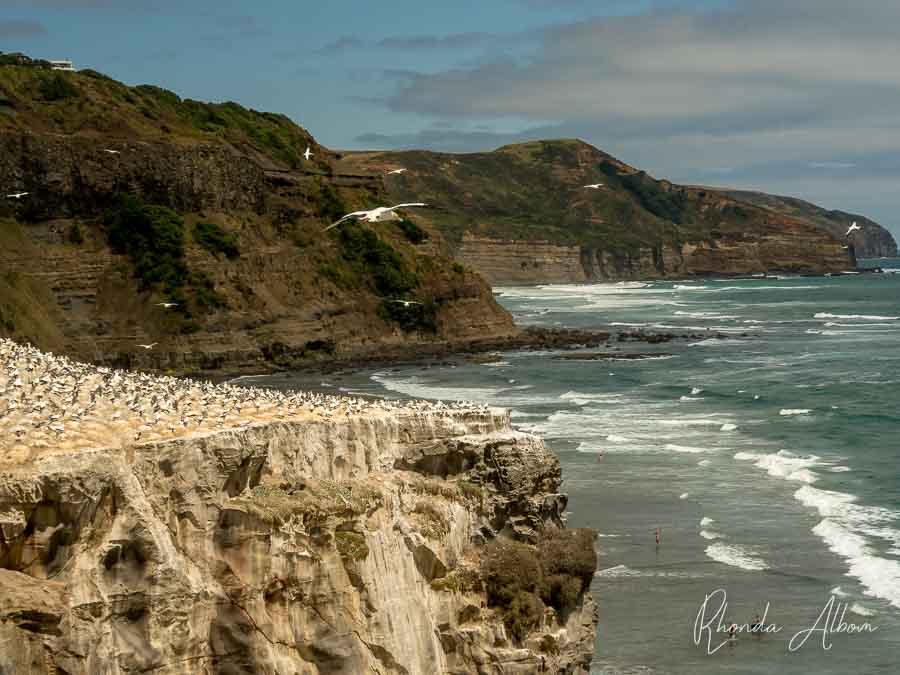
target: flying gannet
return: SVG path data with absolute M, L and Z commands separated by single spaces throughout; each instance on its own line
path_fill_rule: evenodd
M 355 218 L 365 220 L 368 222 L 379 222 L 389 220 L 391 215 L 396 209 L 408 207 L 423 207 L 428 205 L 424 203 L 406 203 L 388 207 L 378 207 L 370 210 L 353 212 L 343 217 L 323 230 L 327 231 L 335 227 L 348 219 Z

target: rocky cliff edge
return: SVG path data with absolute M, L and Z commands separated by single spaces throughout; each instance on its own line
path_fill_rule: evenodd
M 371 413 L 253 424 L 229 430 L 113 449 L 32 451 L 27 459 L 0 466 L 0 673 L 405 673 L 586 673 L 592 657 L 596 619 L 590 592 L 579 592 L 575 606 L 561 614 L 549 606 L 520 639 L 514 639 L 479 578 L 486 541 L 505 540 L 538 541 L 546 531 L 559 535 L 567 497 L 559 493 L 560 464 L 539 438 L 511 430 L 508 414 L 498 410 L 475 409 Z

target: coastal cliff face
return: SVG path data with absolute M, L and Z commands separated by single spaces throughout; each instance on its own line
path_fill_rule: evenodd
M 163 442 L 78 452 L 55 449 L 23 463 L 0 465 L 0 654 L 1 673 L 312 673 L 586 673 L 592 656 L 596 617 L 589 591 L 563 617 L 548 607 L 538 625 L 517 643 L 476 582 L 485 543 L 499 536 L 529 541 L 561 526 L 566 497 L 559 493 L 560 464 L 538 438 L 512 431 L 504 411 L 430 411 L 331 417 L 302 422 L 272 422 Z
M 506 146 L 493 152 L 456 155 L 419 151 L 349 153 L 338 162 L 343 171 L 376 172 L 388 166 L 404 166 L 408 170 L 385 186 L 393 199 L 406 200 L 414 196 L 430 202 L 452 204 L 452 208 L 422 214 L 422 221 L 443 234 L 445 249 L 494 283 L 543 283 L 779 272 L 817 274 L 847 270 L 854 264 L 839 231 L 838 216 L 821 217 L 812 205 L 800 210 L 784 199 L 764 204 L 718 189 L 681 186 L 654 178 L 579 140 L 554 140 Z M 872 241 L 882 233 L 891 241 L 890 234 L 869 220 Z M 584 187 L 600 183 L 599 189 Z
M 487 282 L 437 249 L 426 232 L 409 219 L 344 226 L 326 233 L 323 229 L 346 212 L 385 204 L 383 176 L 343 174 L 333 169 L 338 156 L 317 144 L 308 132 L 281 115 L 252 111 L 232 103 L 208 104 L 182 98 L 154 86 L 129 87 L 92 71 L 59 74 L 36 66 L 0 65 L 0 183 L 7 192 L 27 192 L 21 199 L 0 199 L 0 334 L 99 363 L 181 371 L 284 368 L 313 360 L 372 353 L 386 347 L 465 343 L 470 340 L 517 335 L 511 316 L 495 302 Z M 119 246 L 113 245 L 111 217 L 120 229 Z M 136 344 L 159 343 L 151 353 Z M 401 309 L 396 299 L 414 301 Z M 176 303 L 167 311 L 159 302 Z
M 795 198 L 749 191 L 729 190 L 721 190 L 722 194 L 778 212 L 784 213 L 812 222 L 844 241 L 849 225 L 855 220 L 862 228 L 852 235 L 849 243 L 853 244 L 857 258 L 897 257 L 898 253 L 897 243 L 889 231 L 874 221 L 862 215 L 836 210 L 826 210 L 814 204 Z
M 629 280 L 712 275 L 744 275 L 769 272 L 820 274 L 846 268 L 846 252 L 837 241 L 822 241 L 806 224 L 785 222 L 779 228 L 759 237 L 722 238 L 709 242 L 642 248 L 622 254 L 588 246 L 561 246 L 546 242 L 532 242 L 465 235 L 457 255 L 467 265 L 478 270 L 490 283 L 579 283 L 608 280 Z

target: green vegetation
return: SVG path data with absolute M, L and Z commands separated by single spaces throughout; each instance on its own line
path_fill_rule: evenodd
M 458 262 L 454 262 L 452 266 L 452 270 L 456 273 L 459 274 L 463 274 L 465 273 L 465 269 L 464 265 Z
M 679 224 L 685 222 L 688 200 L 683 191 L 675 189 L 668 191 L 661 188 L 659 183 L 648 176 L 645 172 L 641 171 L 631 174 L 619 174 L 615 165 L 609 162 L 602 162 L 599 168 L 607 176 L 607 180 L 616 181 L 632 195 L 644 209 L 660 218 Z
M 481 571 L 489 605 L 501 608 L 507 629 L 520 641 L 540 620 L 545 605 L 550 606 L 563 615 L 575 607 L 583 591 L 587 589 L 597 565 L 596 553 L 593 547 L 594 535 L 590 529 L 545 531 L 536 548 L 520 542 L 497 539 L 486 547 L 482 560 Z
M 188 320 L 191 316 L 184 290 L 193 290 L 195 305 L 204 311 L 225 307 L 224 301 L 215 289 L 213 282 L 203 273 L 190 271 L 185 261 L 184 232 L 184 223 L 182 218 L 172 210 L 162 206 L 146 205 L 130 195 L 118 195 L 113 207 L 107 211 L 104 220 L 108 242 L 114 252 L 127 255 L 133 266 L 134 277 L 139 281 L 139 291 L 161 290 L 168 301 L 178 303 L 177 311 Z M 188 324 L 182 327 L 182 332 L 194 332 L 200 328 L 195 324 Z
M 441 510 L 433 502 L 422 500 L 418 500 L 413 510 L 413 514 L 417 514 L 420 525 L 420 531 L 427 537 L 434 539 L 441 539 L 449 534 L 450 528 L 450 524 L 447 518 Z
M 350 531 L 339 531 L 334 534 L 335 545 L 341 558 L 345 560 L 356 561 L 364 560 L 368 557 L 369 551 L 364 535 Z
M 409 332 L 417 331 L 433 333 L 437 332 L 437 306 L 433 301 L 429 300 L 420 303 L 407 305 L 391 300 L 383 300 L 378 307 L 378 315 L 384 319 L 398 324 L 404 331 Z
M 51 102 L 62 101 L 68 99 L 76 98 L 79 94 L 78 90 L 66 76 L 59 72 L 55 72 L 51 75 L 41 80 L 39 87 L 39 94 L 44 101 Z
M 318 273 L 342 288 L 351 289 L 365 285 L 378 294 L 384 296 L 399 296 L 418 286 L 419 281 L 415 273 L 410 270 L 403 258 L 394 247 L 382 239 L 372 230 L 353 222 L 348 222 L 333 231 L 340 248 L 340 260 L 319 264 Z M 386 313 L 385 318 L 393 318 L 394 313 Z
M 307 480 L 295 485 L 258 485 L 248 494 L 234 499 L 261 517 L 271 522 L 286 522 L 296 515 L 307 530 L 319 528 L 332 528 L 350 518 L 354 518 L 374 511 L 383 505 L 383 496 L 378 488 L 356 481 Z M 345 537 L 346 541 L 339 546 L 346 546 L 348 550 L 359 548 L 353 537 Z
M 194 227 L 194 240 L 200 245 L 214 255 L 221 253 L 229 259 L 237 258 L 240 254 L 235 235 L 227 233 L 217 224 L 206 222 L 197 222 Z
M 318 209 L 317 216 L 330 222 L 336 221 L 345 215 L 348 210 L 336 189 L 328 182 L 317 177 L 315 183 L 315 194 L 310 195 L 310 198 L 315 200 L 318 205 Z
M 399 220 L 395 221 L 400 230 L 402 231 L 407 240 L 414 244 L 420 244 L 428 239 L 429 237 L 428 233 L 413 222 L 405 217 L 401 217 Z
M 84 241 L 84 236 L 79 223 L 75 222 L 70 227 L 68 233 L 68 240 L 72 243 L 76 245 L 81 245 Z
M 483 586 L 481 577 L 477 569 L 466 567 L 458 567 L 450 572 L 445 576 L 434 579 L 430 582 L 430 586 L 436 591 L 455 592 L 463 593 L 476 592 L 482 590 Z
M 115 205 L 108 210 L 104 220 L 109 245 L 114 252 L 127 255 L 133 263 L 135 276 L 140 281 L 140 291 L 148 290 L 160 284 L 164 287 L 164 292 L 171 297 L 178 295 L 188 279 L 189 271 L 184 259 L 184 244 L 183 219 L 167 207 L 146 205 L 130 195 L 119 195 Z

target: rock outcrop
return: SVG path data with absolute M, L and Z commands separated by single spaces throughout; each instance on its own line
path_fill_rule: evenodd
M 506 412 L 449 410 L 340 416 L 302 422 L 270 422 L 172 440 L 87 451 L 36 451 L 28 462 L 0 466 L 0 673 L 310 673 L 382 674 L 587 672 L 593 650 L 595 611 L 589 592 L 563 617 L 548 608 L 540 625 L 518 644 L 476 585 L 462 581 L 476 577 L 483 543 L 501 535 L 530 541 L 561 525 L 566 498 L 559 493 L 560 464 L 537 437 L 512 431 Z

